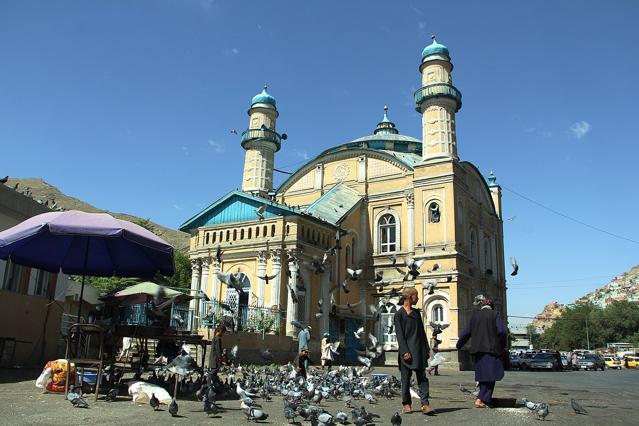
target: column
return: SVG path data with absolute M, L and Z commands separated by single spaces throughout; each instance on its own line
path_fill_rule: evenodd
M 289 289 L 287 288 L 286 324 L 286 335 L 288 336 L 295 337 L 297 333 L 296 332 L 296 328 L 291 323 L 292 320 L 297 320 L 297 304 L 293 302 Z M 288 252 L 289 256 L 289 263 L 288 265 L 291 276 L 288 283 L 288 287 L 296 288 L 295 285 L 297 281 L 298 267 L 292 260 L 294 255 L 297 255 L 296 250 L 291 250 Z
M 405 194 L 407 202 L 407 226 L 407 251 L 410 253 L 414 253 L 415 249 L 414 237 L 415 233 L 414 208 L 414 192 L 410 192 Z
M 190 296 L 195 296 L 199 287 L 200 275 L 200 259 L 191 259 L 192 271 L 192 277 L 190 291 Z M 191 299 L 189 309 L 190 307 L 191 312 L 195 313 L 196 307 L 196 299 Z M 192 324 L 189 324 L 189 328 L 192 328 Z
M 362 261 L 366 265 L 368 265 L 368 237 L 371 230 L 369 229 L 368 210 L 367 198 L 368 197 L 364 196 L 361 203 L 360 208 L 360 227 L 359 231 L 360 241 L 358 242 L 359 246 L 359 252 L 358 257 L 360 264 Z
M 203 296 L 206 294 L 208 285 L 209 268 L 211 257 L 206 256 L 201 259 L 201 266 L 202 270 L 201 275 L 201 279 L 197 296 L 198 316 L 202 317 L 205 313 L 203 304 L 204 300 Z
M 213 256 L 212 263 L 212 290 L 210 295 L 209 295 L 212 300 L 220 301 L 220 282 L 218 277 L 215 273 L 221 271 L 221 265 L 219 261 Z
M 319 324 L 319 330 L 321 336 L 324 332 L 329 332 L 329 320 L 330 302 L 329 298 L 330 284 L 330 275 L 328 271 L 320 276 L 320 298 L 323 303 L 322 308 L 324 314 L 320 317 Z
M 272 274 L 276 276 L 271 284 L 271 306 L 276 306 L 279 310 L 280 304 L 280 299 L 282 282 L 281 271 L 281 258 L 284 251 L 280 249 L 276 249 L 271 252 L 272 266 Z
M 257 269 L 257 276 L 262 277 L 266 276 L 267 272 L 267 261 L 268 253 L 265 251 L 257 251 L 257 262 L 258 260 Z M 265 284 L 265 280 L 258 278 L 258 289 L 257 293 L 258 301 L 258 306 L 263 307 L 264 305 Z

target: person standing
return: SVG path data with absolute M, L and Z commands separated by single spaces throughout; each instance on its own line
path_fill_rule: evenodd
M 334 354 L 333 356 L 333 349 L 330 340 L 330 334 L 327 332 L 323 334 L 323 338 L 321 342 L 321 361 L 322 367 L 326 367 L 329 371 L 333 361 Z
M 394 318 L 394 325 L 399 346 L 398 355 L 398 364 L 401 375 L 402 395 L 403 413 L 412 413 L 410 389 L 411 375 L 414 371 L 419 387 L 419 394 L 422 406 L 421 411 L 425 414 L 430 415 L 434 414 L 434 410 L 429 405 L 429 382 L 425 374 L 429 350 L 424 326 L 419 309 L 413 307 L 419 300 L 417 291 L 413 286 L 402 290 L 403 305 L 396 312 Z
M 479 393 L 474 405 L 479 408 L 485 408 L 492 403 L 492 396 L 496 381 L 500 381 L 504 376 L 504 366 L 501 358 L 506 344 L 507 332 L 499 314 L 494 309 L 492 298 L 486 297 L 480 304 L 480 310 L 474 312 L 469 323 L 463 331 L 457 343 L 457 349 L 461 349 L 472 336 L 470 351 L 473 358 L 475 369 L 475 379 L 479 384 Z
M 301 353 L 303 348 L 309 348 L 310 338 L 310 332 L 313 328 L 310 326 L 306 326 L 306 327 L 301 329 L 301 330 L 298 334 L 298 352 Z
M 209 359 L 208 367 L 213 371 L 217 371 L 221 367 L 222 353 L 223 355 L 222 344 L 222 337 L 226 329 L 223 325 L 220 325 L 214 329 L 214 336 L 212 342 L 211 353 Z

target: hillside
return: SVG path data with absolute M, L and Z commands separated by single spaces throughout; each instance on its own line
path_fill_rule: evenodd
M 591 303 L 603 309 L 614 301 L 626 301 L 639 303 L 639 264 L 621 275 L 612 279 L 611 281 L 599 288 L 577 299 L 574 303 L 579 304 Z M 562 310 L 565 305 L 560 304 L 557 302 L 551 302 L 543 308 L 542 312 L 534 317 L 536 318 L 530 323 L 540 331 L 552 325 L 554 319 L 561 315 Z
M 65 194 L 54 186 L 41 179 L 33 178 L 10 178 L 5 185 L 12 188 L 18 183 L 17 191 L 22 192 L 29 189 L 31 193 L 31 197 L 42 202 L 55 209 L 61 208 L 65 210 L 78 210 L 91 213 L 98 212 L 105 212 L 110 214 L 117 218 L 134 222 L 140 222 L 146 219 L 124 213 L 117 213 L 95 207 L 81 200 Z M 188 250 L 189 242 L 189 234 L 162 226 L 150 221 L 149 224 L 152 229 L 152 231 L 169 243 L 177 250 L 184 251 Z

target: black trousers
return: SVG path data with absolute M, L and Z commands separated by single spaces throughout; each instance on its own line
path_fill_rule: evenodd
M 424 369 L 416 370 L 412 370 L 404 366 L 400 361 L 401 384 L 402 388 L 402 405 L 411 405 L 410 383 L 412 374 L 414 371 L 418 384 L 418 394 L 419 394 L 422 406 L 429 404 L 429 382 L 425 374 Z

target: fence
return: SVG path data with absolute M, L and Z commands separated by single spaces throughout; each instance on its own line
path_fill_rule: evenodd
M 285 317 L 285 311 L 279 310 L 276 306 L 268 307 L 256 305 L 252 306 L 243 305 L 235 306 L 230 306 L 214 299 L 210 301 L 202 301 L 200 311 L 201 325 L 205 327 L 213 327 L 222 323 L 225 318 L 229 318 L 233 320 L 233 325 L 234 331 L 255 331 L 268 333 L 270 332 L 279 333 Z

